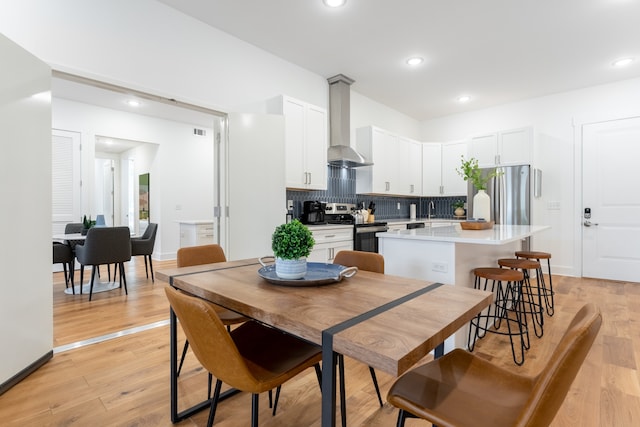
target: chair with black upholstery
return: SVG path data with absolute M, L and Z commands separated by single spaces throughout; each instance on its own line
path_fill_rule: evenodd
M 101 265 L 117 264 L 120 274 L 120 288 L 124 283 L 125 294 L 128 294 L 125 275 L 124 262 L 131 260 L 131 253 L 130 232 L 128 227 L 94 227 L 88 230 L 84 244 L 76 246 L 75 250 L 77 259 L 81 266 L 80 271 L 81 285 L 83 281 L 84 269 L 85 265 L 92 265 L 92 270 L 89 299 L 91 302 L 97 268 Z
M 75 255 L 70 245 L 57 242 L 53 242 L 53 264 L 61 263 L 63 266 L 66 289 L 70 283 L 74 294 L 75 294 L 74 281 L 74 267 Z
M 371 252 L 347 250 L 342 250 L 337 253 L 334 258 L 333 263 L 349 267 L 354 266 L 361 270 L 374 272 L 384 274 L 384 257 L 380 254 Z M 381 408 L 383 404 L 375 371 L 372 367 L 369 367 L 370 373 Z M 344 378 L 344 356 L 339 354 L 338 359 L 341 378 Z M 340 382 L 341 392 L 342 405 L 344 406 L 344 380 Z M 346 426 L 346 414 L 342 414 L 342 424 Z
M 154 281 L 154 277 L 152 260 L 151 256 L 153 252 L 158 224 L 154 223 L 149 223 L 143 235 L 137 238 L 131 238 L 131 256 L 144 256 L 145 270 L 147 280 L 149 276 L 148 265 L 151 272 L 152 283 Z
M 319 384 L 321 380 L 320 362 L 322 357 L 320 347 L 256 322 L 252 321 L 245 322 L 229 333 L 218 315 L 217 306 L 207 301 L 181 292 L 166 286 L 165 290 L 171 306 L 193 348 L 194 353 L 203 367 L 216 377 L 216 384 L 207 425 L 212 426 L 220 393 L 222 382 L 242 391 L 252 393 L 252 427 L 258 427 L 259 394 L 280 387 L 283 383 L 309 368 L 314 366 Z
M 419 417 L 441 427 L 466 426 L 482 427 L 509 426 L 549 426 L 563 402 L 601 327 L 602 317 L 599 309 L 594 304 L 586 304 L 577 313 L 542 371 L 531 377 L 498 367 L 487 360 L 461 349 L 456 349 L 440 358 L 409 371 L 395 381 L 387 396 L 388 402 L 400 409 L 397 426 L 402 427 L 407 416 Z

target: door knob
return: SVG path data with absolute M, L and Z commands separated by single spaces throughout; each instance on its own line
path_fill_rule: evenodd
M 589 220 L 585 220 L 583 224 L 585 227 L 598 226 L 598 223 L 594 223 L 596 224 L 590 222 Z

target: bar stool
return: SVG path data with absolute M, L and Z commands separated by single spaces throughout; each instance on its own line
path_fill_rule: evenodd
M 510 340 L 513 359 L 517 365 L 522 365 L 524 361 L 524 351 L 530 347 L 526 317 L 522 300 L 519 296 L 524 282 L 524 276 L 523 271 L 499 268 L 477 268 L 472 271 L 475 276 L 474 288 L 491 292 L 495 294 L 495 299 L 494 303 L 471 320 L 469 329 L 468 346 L 469 351 L 473 351 L 477 339 L 484 337 L 487 332 L 508 336 Z M 520 336 L 519 349 L 519 358 L 516 350 L 517 344 L 513 342 L 516 336 Z M 507 331 L 499 330 L 503 319 L 507 327 Z
M 536 251 L 518 251 L 514 254 L 517 258 L 534 259 L 542 264 L 541 260 L 546 259 L 547 261 L 549 284 L 548 288 L 547 288 L 541 268 L 537 271 L 537 274 L 540 278 L 540 283 L 542 284 L 546 310 L 549 316 L 553 316 L 554 312 L 554 295 L 550 263 L 551 254 L 546 252 Z
M 499 259 L 498 264 L 500 267 L 522 271 L 524 278 L 520 296 L 524 304 L 525 300 L 529 308 L 524 310 L 524 315 L 530 314 L 532 317 L 535 335 L 540 338 L 543 334 L 543 330 L 544 320 L 543 315 L 544 309 L 542 301 L 542 293 L 543 293 L 539 279 L 537 277 L 537 286 L 532 286 L 530 278 L 529 270 L 537 270 L 541 267 L 539 262 L 527 259 L 511 258 L 506 259 Z M 537 298 L 537 302 L 533 299 Z

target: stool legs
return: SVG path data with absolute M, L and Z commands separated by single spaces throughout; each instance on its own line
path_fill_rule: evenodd
M 468 345 L 469 351 L 473 351 L 477 340 L 485 336 L 489 332 L 509 336 L 514 363 L 521 366 L 524 362 L 524 351 L 530 347 L 526 316 L 524 308 L 524 301 L 521 297 L 524 277 L 521 272 L 513 271 L 507 274 L 504 269 L 488 268 L 474 270 L 475 275 L 474 288 L 493 292 L 497 296 L 494 303 L 471 320 L 468 339 Z M 500 329 L 503 320 L 506 324 L 506 331 Z M 520 337 L 519 342 L 516 342 L 516 336 Z

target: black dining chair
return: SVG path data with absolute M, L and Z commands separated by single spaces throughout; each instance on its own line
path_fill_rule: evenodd
M 154 282 L 154 277 L 152 260 L 151 256 L 153 252 L 158 225 L 157 223 L 149 223 L 143 235 L 138 238 L 131 238 L 131 256 L 143 256 L 145 264 L 145 273 L 148 280 L 149 274 L 147 263 L 151 273 L 152 282 Z
M 70 245 L 58 242 L 53 242 L 53 264 L 61 263 L 63 266 L 66 289 L 70 283 L 74 294 L 75 294 L 74 281 L 74 271 L 75 255 Z
M 125 294 L 128 294 L 124 266 L 124 262 L 131 260 L 131 251 L 130 232 L 128 227 L 94 227 L 88 230 L 84 244 L 76 246 L 75 250 L 77 259 L 81 266 L 80 271 L 81 284 L 83 282 L 84 268 L 87 264 L 93 267 L 91 276 L 89 301 L 92 301 L 92 296 L 96 274 L 100 265 L 116 264 L 120 272 L 120 288 L 124 283 Z

